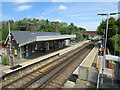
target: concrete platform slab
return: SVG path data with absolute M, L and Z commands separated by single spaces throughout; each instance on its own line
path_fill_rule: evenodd
M 87 82 L 85 81 L 78 80 L 77 79 L 76 84 L 74 88 L 87 88 Z
M 64 88 L 73 88 L 75 85 L 75 83 L 67 80 L 68 81 L 64 84 Z

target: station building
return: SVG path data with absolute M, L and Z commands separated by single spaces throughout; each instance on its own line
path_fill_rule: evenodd
M 21 58 L 26 58 L 33 55 L 35 52 L 39 52 L 41 51 L 45 52 L 46 50 L 46 52 L 52 49 L 56 49 L 65 47 L 65 40 L 70 40 L 76 38 L 76 35 L 61 35 L 60 33 L 52 32 L 41 32 L 25 31 L 10 31 L 11 39 L 11 43 L 9 40 L 9 35 L 7 38 L 4 44 L 5 44 L 8 49 L 8 55 L 10 55 L 9 48 L 10 50 L 10 44 L 12 48 L 11 52 L 12 50 L 12 56 L 14 56 L 16 58 L 23 59 Z

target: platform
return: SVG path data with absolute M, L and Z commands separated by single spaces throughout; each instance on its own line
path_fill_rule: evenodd
M 72 46 L 59 50 L 46 55 L 41 56 L 37 58 L 27 61 L 23 62 L 24 63 L 19 63 L 18 65 L 22 66 L 13 70 L 10 69 L 10 68 L 6 70 L 3 71 L 3 75 L 14 72 L 15 71 L 19 70 L 30 65 L 41 61 L 56 55 L 60 55 L 60 56 L 72 50 L 76 49 L 76 48 L 81 46 L 85 43 L 87 43 L 91 40 L 86 40 L 86 41 L 78 43 Z
M 96 57 L 98 53 L 98 47 L 94 47 L 84 60 L 82 62 L 76 69 L 73 73 L 73 74 L 77 74 L 78 76 L 79 70 L 80 65 L 81 66 L 90 68 L 92 65 L 95 59 L 98 59 Z
M 90 53 L 88 55 L 83 61 L 80 66 L 86 67 L 90 68 L 91 67 L 93 62 L 94 62 L 95 58 L 98 53 L 98 47 L 94 47 Z
M 94 77 L 91 76 L 93 76 L 97 77 L 98 76 L 94 76 L 96 75 L 96 72 L 95 70 L 96 66 L 95 65 L 92 64 L 95 63 L 96 65 L 96 61 L 98 53 L 98 48 L 96 45 L 90 52 L 87 56 L 82 62 L 76 69 L 73 73 L 73 75 L 77 75 L 78 77 L 76 80 L 76 82 L 71 81 L 67 80 L 68 81 L 64 84 L 64 88 L 69 88 L 68 85 L 70 84 L 71 85 L 72 83 L 72 88 L 86 88 L 87 83 L 88 85 L 87 80 L 82 80 L 84 79 L 80 80 L 80 68 L 81 67 L 85 67 L 85 70 L 82 70 L 81 68 L 81 71 L 83 71 L 81 74 L 83 77 L 87 76 L 89 81 L 90 80 L 92 80 L 90 79 Z M 94 75 L 92 75 L 92 73 L 93 73 L 95 73 Z M 88 73 L 89 73 L 89 77 L 88 78 Z M 94 83 L 95 81 L 93 78 Z M 95 67 L 94 69 L 93 67 L 94 67 L 95 66 Z M 91 74 L 90 71 L 91 72 L 92 72 Z M 88 71 L 85 71 L 86 70 Z

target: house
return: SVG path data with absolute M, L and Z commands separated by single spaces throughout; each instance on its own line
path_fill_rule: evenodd
M 71 39 L 76 37 L 76 35 L 61 35 L 60 33 L 52 32 L 41 32 L 25 31 L 10 31 L 11 39 L 11 43 L 9 40 L 9 35 L 7 38 L 4 44 L 7 46 L 8 50 L 8 55 L 10 54 L 9 52 L 10 50 L 9 49 L 11 44 L 12 49 L 11 52 L 12 50 L 12 55 L 16 58 L 21 58 L 19 59 L 25 58 L 30 56 L 34 53 L 41 50 L 41 49 L 45 51 L 48 51 L 54 48 L 54 49 L 57 48 L 63 48 L 65 45 L 65 40 L 67 39 Z

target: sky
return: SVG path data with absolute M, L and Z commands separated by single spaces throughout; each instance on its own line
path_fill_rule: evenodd
M 88 31 L 95 31 L 101 22 L 102 20 L 106 19 L 106 16 L 98 16 L 97 14 L 101 13 L 105 13 L 118 12 L 118 2 L 112 2 L 114 1 L 108 2 L 67 2 L 61 1 L 63 2 L 57 2 L 57 0 L 54 0 L 54 2 L 40 2 L 34 1 L 30 2 L 29 0 L 25 1 L 27 0 L 22 1 L 24 0 L 18 1 L 16 0 L 16 2 L 11 1 L 11 2 L 5 1 L 0 5 L 2 8 L 0 15 L 0 20 L 4 21 L 11 20 L 11 19 L 15 21 L 18 20 L 22 20 L 23 18 L 27 18 L 34 19 L 32 18 L 43 19 L 48 19 L 50 21 L 54 21 L 65 22 L 69 24 L 71 23 L 75 23 L 73 24 L 76 25 L 76 26 L 85 28 Z M 117 18 L 118 17 L 117 15 L 113 16 L 113 17 Z

